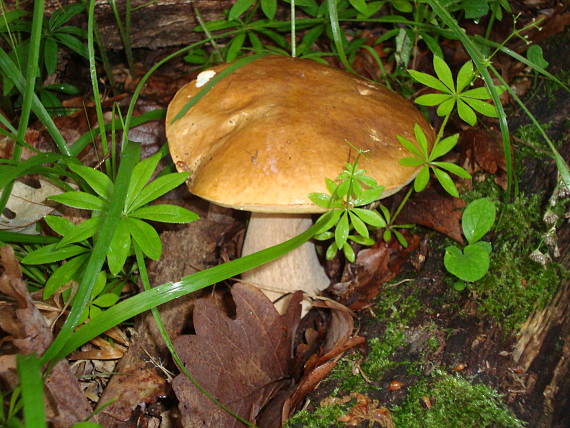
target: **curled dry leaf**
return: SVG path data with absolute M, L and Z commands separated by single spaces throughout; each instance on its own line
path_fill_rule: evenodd
M 61 189 L 46 180 L 39 179 L 40 188 L 32 187 L 24 183 L 18 181 L 14 182 L 14 186 L 11 194 L 6 204 L 7 211 L 0 213 L 0 230 L 8 230 L 22 232 L 53 211 L 54 208 L 45 203 L 48 196 L 62 193 Z
M 234 412 L 246 420 L 256 423 L 262 410 L 280 390 L 287 388 L 291 383 L 291 354 L 292 342 L 300 315 L 300 293 L 294 294 L 287 312 L 281 316 L 263 293 L 254 287 L 243 284 L 237 284 L 231 289 L 236 308 L 236 315 L 233 320 L 210 298 L 203 299 L 196 305 L 193 316 L 196 335 L 181 335 L 175 342 L 175 346 L 190 373 L 200 385 Z M 173 380 L 173 388 L 178 398 L 183 427 L 243 427 L 242 423 L 216 405 L 194 386 L 182 373 Z

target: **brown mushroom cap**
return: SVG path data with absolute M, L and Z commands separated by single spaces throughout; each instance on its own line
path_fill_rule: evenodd
M 431 142 L 434 138 L 433 130 L 414 106 L 396 93 L 342 71 L 307 60 L 276 56 L 268 56 L 245 65 L 220 81 L 180 119 L 172 123 L 172 119 L 199 90 L 194 80 L 180 89 L 168 107 L 166 132 L 172 157 L 179 171 L 191 172 L 188 188 L 192 193 L 220 205 L 257 212 L 315 213 L 324 211 L 307 198 L 309 192 L 326 192 L 324 177 L 335 178 L 347 162 L 354 160 L 354 151 L 347 143 L 369 152 L 359 162 L 359 166 L 386 188 L 383 197 L 395 193 L 413 179 L 419 169 L 399 165 L 400 159 L 411 156 L 396 140 L 397 134 L 415 142 L 413 129 L 415 122 L 420 125 Z M 218 73 L 226 65 L 213 68 Z

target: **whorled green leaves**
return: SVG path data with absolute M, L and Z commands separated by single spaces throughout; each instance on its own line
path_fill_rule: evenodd
M 464 90 L 471 84 L 475 77 L 473 64 L 470 60 L 464 64 L 459 71 L 454 82 L 452 73 L 446 62 L 438 56 L 434 54 L 433 65 L 437 78 L 431 75 L 413 70 L 408 70 L 411 76 L 420 83 L 437 91 L 437 92 L 419 96 L 415 101 L 418 104 L 426 106 L 437 106 L 437 115 L 442 116 L 449 116 L 456 107 L 460 118 L 473 127 L 477 121 L 476 112 L 491 117 L 497 117 L 497 109 L 492 105 L 485 101 L 491 98 L 489 91 L 485 87 L 481 87 Z
M 341 249 L 348 261 L 354 262 L 355 254 L 348 240 L 363 245 L 373 245 L 374 241 L 370 236 L 369 227 L 378 228 L 386 226 L 386 220 L 375 210 L 360 208 L 381 198 L 384 187 L 378 184 L 373 178 L 366 176 L 364 170 L 358 168 L 358 160 L 353 163 L 347 163 L 344 169 L 335 181 L 327 178 L 325 182 L 329 194 L 323 193 L 312 193 L 308 195 L 311 201 L 320 207 L 329 210 L 320 217 L 322 225 L 315 235 L 316 240 L 326 240 L 333 239 L 326 252 L 326 258 L 331 260 Z
M 121 215 L 107 253 L 107 265 L 111 274 L 116 275 L 121 272 L 126 261 L 132 252 L 132 242 L 136 242 L 147 257 L 156 260 L 162 255 L 162 246 L 158 233 L 147 221 L 157 221 L 169 223 L 184 223 L 196 220 L 198 216 L 185 208 L 168 204 L 146 205 L 184 182 L 188 176 L 186 173 L 172 173 L 163 175 L 150 182 L 150 180 L 162 156 L 160 152 L 140 162 L 133 168 L 127 194 Z M 29 253 L 21 262 L 29 264 L 39 264 L 67 260 L 65 264 L 60 265 L 48 280 L 44 289 L 44 298 L 48 298 L 55 293 L 65 284 L 72 280 L 77 280 L 90 250 L 90 239 L 95 238 L 100 225 L 105 216 L 109 201 L 114 189 L 114 184 L 108 176 L 98 170 L 77 164 L 71 164 L 68 168 L 83 181 L 83 188 L 91 191 L 72 191 L 50 197 L 54 201 L 76 208 L 93 211 L 91 218 L 77 225 L 64 218 L 55 216 L 46 216 L 46 222 L 53 230 L 63 237 L 60 241 Z
M 412 156 L 401 159 L 400 163 L 405 166 L 408 166 L 416 168 L 422 166 L 414 181 L 414 189 L 418 192 L 422 191 L 428 185 L 430 169 L 444 189 L 450 194 L 455 197 L 460 197 L 452 177 L 447 173 L 451 173 L 465 179 L 471 178 L 471 175 L 461 167 L 453 163 L 437 161 L 436 160 L 449 152 L 458 142 L 459 135 L 455 134 L 436 141 L 430 152 L 428 148 L 427 136 L 419 125 L 415 123 L 414 130 L 416 140 L 420 146 L 419 148 L 411 141 L 401 136 L 397 136 L 398 141 L 409 151 Z

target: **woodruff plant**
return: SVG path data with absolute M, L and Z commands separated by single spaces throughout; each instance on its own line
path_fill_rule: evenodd
M 135 242 L 147 257 L 157 261 L 162 253 L 162 246 L 158 233 L 147 221 L 156 221 L 170 223 L 184 223 L 196 220 L 198 216 L 189 210 L 175 205 L 165 204 L 147 205 L 184 182 L 189 175 L 185 173 L 170 173 L 162 175 L 149 182 L 164 152 L 164 150 L 138 163 L 132 170 L 130 183 L 121 216 L 107 253 L 107 263 L 110 273 L 115 276 L 121 273 Z M 108 208 L 109 199 L 113 192 L 114 184 L 108 176 L 96 169 L 72 163 L 68 168 L 80 178 L 79 182 L 87 191 L 72 191 L 52 196 L 48 198 L 74 208 L 89 210 L 93 213 L 90 218 L 77 225 L 62 216 L 46 216 L 45 220 L 49 227 L 63 237 L 58 243 L 47 245 L 28 254 L 21 262 L 27 264 L 42 264 L 68 260 L 56 269 L 47 281 L 44 291 L 44 298 L 49 298 L 69 281 L 78 279 L 89 256 L 91 247 L 90 241 L 95 236 Z M 103 280 L 94 293 L 90 313 L 93 306 L 106 307 L 113 305 L 118 300 L 120 292 L 117 288 L 117 284 L 107 286 Z M 100 296 L 110 293 L 114 296 Z
M 442 58 L 434 55 L 433 65 L 437 77 L 409 69 L 410 74 L 414 79 L 437 92 L 417 97 L 416 103 L 426 106 L 437 106 L 437 114 L 444 117 L 431 150 L 426 135 L 419 125 L 415 123 L 414 132 L 417 144 L 401 136 L 397 136 L 398 141 L 413 155 L 400 160 L 401 165 L 417 168 L 421 167 L 412 187 L 417 192 L 424 190 L 428 184 L 431 170 L 445 191 L 456 198 L 460 196 L 451 174 L 468 180 L 472 176 L 463 168 L 455 164 L 437 160 L 452 150 L 458 142 L 459 134 L 443 137 L 446 124 L 455 109 L 460 118 L 472 126 L 477 122 L 476 112 L 491 117 L 497 117 L 496 107 L 486 102 L 491 96 L 485 87 L 467 89 L 476 77 L 471 60 L 464 64 L 459 71 L 454 82 L 451 69 Z M 348 240 L 365 246 L 374 244 L 368 228 L 385 228 L 381 238 L 389 242 L 393 234 L 403 246 L 408 246 L 404 237 L 397 229 L 411 227 L 411 225 L 394 225 L 397 216 L 410 196 L 410 189 L 393 215 L 380 203 L 378 211 L 364 207 L 381 198 L 383 187 L 372 178 L 365 175 L 365 171 L 358 168 L 358 159 L 365 153 L 358 149 L 355 163 L 348 163 L 335 182 L 327 177 L 325 181 L 329 194 L 313 193 L 308 196 L 315 204 L 330 211 L 321 216 L 325 223 L 314 239 L 323 240 L 334 239 L 326 251 L 326 259 L 332 259 L 340 249 L 351 263 L 356 259 Z M 457 247 L 448 247 L 445 265 L 449 272 L 462 279 L 469 281 L 480 279 L 488 269 L 488 259 L 491 248 L 489 243 L 477 241 L 489 230 L 480 226 L 477 230 L 465 233 L 469 243 L 462 252 Z M 490 217 L 489 201 L 476 204 L 468 210 L 464 221 L 473 223 L 472 218 L 482 212 Z M 469 265 L 471 261 L 480 263 L 480 267 L 475 274 Z M 489 229 L 494 221 L 494 212 Z

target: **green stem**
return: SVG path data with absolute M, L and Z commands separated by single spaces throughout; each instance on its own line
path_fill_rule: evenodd
M 434 146 L 439 142 L 443 135 L 444 131 L 445 128 L 450 117 L 451 112 L 445 116 L 443 121 L 439 128 L 436 138 L 436 139 L 434 142 Z
M 400 203 L 396 210 L 391 216 L 391 220 L 390 225 L 392 225 L 396 220 L 396 219 L 405 205 L 409 199 L 413 190 L 413 186 L 410 186 L 405 196 Z
M 296 23 L 295 4 L 295 0 L 290 0 L 291 23 L 291 55 L 293 58 L 296 57 Z

